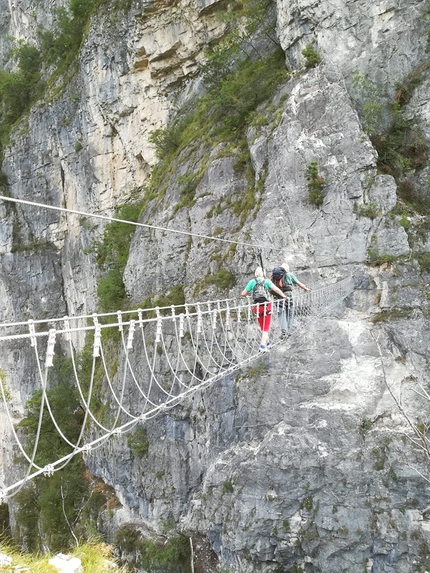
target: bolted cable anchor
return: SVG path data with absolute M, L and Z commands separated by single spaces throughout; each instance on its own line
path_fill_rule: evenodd
M 53 367 L 54 348 L 56 340 L 56 330 L 54 329 L 50 329 L 49 331 L 47 347 L 45 366 L 45 368 Z
M 225 321 L 227 331 L 230 328 L 231 322 L 230 307 L 227 300 L 226 309 L 226 316 Z
M 182 338 L 184 337 L 184 313 L 181 313 L 179 317 L 179 337 Z
M 118 326 L 119 332 L 123 332 L 123 327 L 122 312 L 120 311 L 117 312 Z
M 201 333 L 202 331 L 203 320 L 201 308 L 199 303 L 197 303 L 197 333 Z
M 47 477 L 52 477 L 52 476 L 54 473 L 54 466 L 51 464 L 47 464 L 43 469 L 43 475 Z
M 64 336 L 67 342 L 71 340 L 70 324 L 70 321 L 68 316 L 66 316 L 63 318 L 64 324 L 64 330 L 65 328 Z
M 95 327 L 94 334 L 93 359 L 100 356 L 101 336 L 101 327 L 98 321 L 97 315 L 95 314 L 93 315 L 94 327 Z
M 127 342 L 127 348 L 128 350 L 132 349 L 133 345 L 133 340 L 135 328 L 136 321 L 134 320 L 132 320 L 130 321 L 129 330 Z
M 34 322 L 32 319 L 27 322 L 29 322 L 29 326 L 30 338 L 31 347 L 35 347 L 37 343 L 36 340 L 35 331 L 35 327 Z
M 156 308 L 157 317 L 156 334 L 155 339 L 155 343 L 156 343 L 160 342 L 161 338 L 162 330 L 162 320 L 160 312 L 159 307 Z
M 217 326 L 217 318 L 218 312 L 216 308 L 214 308 L 212 312 L 212 330 L 216 330 Z

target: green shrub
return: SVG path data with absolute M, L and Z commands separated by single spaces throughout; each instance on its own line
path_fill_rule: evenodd
M 146 571 L 169 573 L 175 573 L 180 568 L 185 573 L 189 573 L 190 553 L 190 545 L 187 537 L 180 535 L 173 536 L 166 539 L 143 539 L 139 531 L 132 526 L 124 526 L 117 531 L 115 538 L 115 545 L 120 552 L 128 553 L 127 560 L 133 566 Z
M 356 70 L 353 74 L 353 79 L 352 84 L 357 94 L 359 106 L 359 112 L 363 121 L 363 129 L 369 136 L 376 135 L 382 132 L 385 126 L 384 119 L 384 106 L 382 102 L 382 96 L 381 92 L 370 80 L 366 75 L 362 76 Z
M 165 310 L 160 310 L 161 314 L 167 315 L 171 315 L 171 305 L 177 306 L 176 313 L 184 312 L 184 309 L 180 306 L 185 304 L 185 285 L 174 285 L 166 294 L 156 295 L 149 297 L 139 304 L 137 308 L 146 309 L 152 309 L 158 307 Z M 148 317 L 148 314 L 144 315 Z
M 194 205 L 195 201 L 195 197 L 196 189 L 198 185 L 202 178 L 203 174 L 190 173 L 190 174 L 183 176 L 178 177 L 177 181 L 181 186 L 180 194 L 181 200 L 175 205 L 174 212 L 175 212 L 181 208 L 186 207 L 190 208 Z
M 102 241 L 96 247 L 97 255 L 96 259 L 98 267 L 101 271 L 105 273 L 98 281 L 97 292 L 99 303 L 99 307 L 102 312 L 109 312 L 121 309 L 126 301 L 126 293 L 123 281 L 123 275 L 128 258 L 130 243 L 135 230 L 135 226 L 130 224 L 113 221 L 106 225 Z M 123 205 L 116 210 L 115 214 L 115 218 L 136 222 L 139 217 L 141 209 L 141 202 Z
M 420 128 L 411 119 L 407 118 L 402 109 L 397 103 L 391 105 L 390 109 L 391 115 L 391 121 L 389 127 L 379 134 L 373 134 L 371 138 L 374 145 L 378 152 L 378 165 L 381 171 L 391 174 L 399 181 L 410 171 L 414 169 L 420 169 L 425 165 L 428 151 L 428 144 L 423 136 Z
M 323 202 L 324 197 L 322 191 L 322 189 L 326 183 L 324 178 L 319 175 L 317 162 L 311 162 L 307 168 L 307 172 L 308 202 L 317 206 L 320 206 Z
M 397 257 L 393 255 L 385 254 L 380 254 L 376 249 L 369 248 L 367 252 L 368 260 L 373 266 L 378 266 L 395 261 Z
M 235 67 L 238 61 L 248 58 L 250 49 L 254 58 L 262 59 L 263 55 L 258 40 L 263 37 L 265 41 L 269 40 L 278 48 L 280 44 L 276 34 L 275 3 L 271 0 L 242 0 L 244 1 L 231 3 L 228 10 L 221 12 L 220 17 L 226 25 L 228 31 L 220 43 L 210 45 L 206 53 L 205 63 L 200 67 L 205 87 L 212 88 L 218 86 L 220 81 L 229 75 Z
M 276 50 L 275 52 L 262 60 L 253 61 L 248 60 L 240 63 L 235 71 L 224 79 L 219 87 L 210 93 L 213 105 L 211 111 L 214 122 L 222 122 L 221 133 L 231 136 L 238 129 L 243 129 L 247 118 L 251 111 L 255 110 L 259 104 L 268 99 L 280 82 L 285 80 L 287 76 L 285 65 L 284 54 L 282 50 Z
M 127 442 L 129 447 L 134 454 L 140 457 L 144 457 L 148 454 L 149 446 L 149 441 L 147 436 L 147 432 L 146 428 L 142 427 L 138 427 L 133 433 L 128 435 Z
M 73 376 L 73 368 L 71 359 L 57 356 L 54 359 L 54 367 L 50 373 L 51 388 L 47 393 L 52 412 L 66 438 L 72 442 L 76 441 L 80 433 L 82 418 L 74 413 L 79 411 L 79 397 L 72 384 Z M 71 450 L 70 445 L 59 437 L 48 412 L 45 408 L 41 422 L 41 431 L 35 463 L 42 466 L 52 462 L 68 454 Z M 30 454 L 33 449 L 39 423 L 39 415 L 42 397 L 42 391 L 38 389 L 26 403 L 26 415 L 18 426 L 24 433 L 26 437 L 26 451 Z
M 164 159 L 176 153 L 180 146 L 181 142 L 181 134 L 182 126 L 177 124 L 170 127 L 171 128 L 153 130 L 149 137 L 149 141 L 155 146 L 156 156 L 160 159 Z
M 400 225 L 406 230 L 410 228 L 411 226 L 411 221 L 409 217 L 405 214 L 403 214 L 400 219 L 399 222 Z
M 309 511 L 312 510 L 313 506 L 313 501 L 311 497 L 307 497 L 304 501 L 303 503 L 303 507 L 307 510 Z
M 397 183 L 397 189 L 398 195 L 405 205 L 413 210 L 413 212 L 424 215 L 427 215 L 429 211 L 430 201 L 430 190 L 429 185 L 425 188 L 418 188 L 417 184 L 412 180 L 406 177 L 401 179 Z
M 80 537 L 84 537 L 85 532 L 77 522 L 77 512 L 81 512 L 79 516 L 83 521 L 85 515 L 84 506 L 91 493 L 85 478 L 85 469 L 81 456 L 74 456 L 64 468 L 55 472 L 51 477 L 39 476 L 19 491 L 14 498 L 17 504 L 15 516 L 17 541 L 28 550 L 36 552 L 48 549 L 52 551 L 61 551 L 74 542 L 71 531 L 71 524 Z M 82 411 L 76 389 L 72 386 L 73 370 L 71 359 L 56 356 L 50 372 L 49 389 L 47 394 L 53 415 L 66 438 L 73 443 L 77 442 L 83 422 Z M 30 455 L 33 450 L 38 426 L 41 420 L 41 428 L 35 461 L 41 468 L 71 453 L 72 447 L 59 436 L 46 407 L 40 420 L 41 391 L 37 391 L 26 404 L 25 418 L 17 425 L 24 437 L 26 451 Z
M 371 322 L 374 324 L 402 319 L 408 318 L 411 314 L 411 310 L 407 309 L 394 309 L 390 310 L 385 310 L 380 312 L 376 314 L 371 318 Z
M 150 540 L 142 540 L 140 566 L 147 571 L 163 571 L 163 573 L 173 573 L 178 570 L 178 565 L 184 566 L 188 569 L 189 565 L 190 549 L 188 537 L 178 535 L 168 539 L 164 542 L 158 542 Z
M 223 491 L 226 492 L 231 493 L 234 491 L 234 487 L 232 482 L 229 480 L 228 480 L 223 483 Z
M 420 266 L 421 272 L 430 273 L 430 253 L 426 252 L 422 252 L 424 253 L 420 253 L 417 257 L 418 262 Z
M 206 59 L 200 70 L 202 75 L 204 85 L 210 89 L 216 87 L 222 79 L 226 78 L 231 72 L 240 54 L 241 49 L 239 43 L 231 43 L 227 45 L 210 46 L 206 52 Z
M 61 62 L 63 66 L 70 64 L 72 60 L 76 57 L 83 41 L 85 28 L 93 11 L 102 3 L 100 0 L 70 0 L 67 7 L 59 7 L 55 13 L 57 24 L 55 31 L 45 31 L 41 32 L 41 44 L 43 56 L 48 64 L 57 64 Z
M 206 291 L 209 285 L 214 285 L 218 288 L 224 290 L 230 289 L 237 285 L 237 281 L 235 275 L 226 269 L 223 269 L 212 275 L 208 275 L 199 281 L 194 284 L 194 289 L 193 296 L 198 297 L 202 292 Z
M 363 435 L 372 428 L 372 421 L 369 419 L 365 417 L 364 417 L 361 422 L 361 423 L 359 427 L 359 432 Z
M 41 57 L 39 51 L 33 46 L 21 43 L 16 48 L 12 50 L 12 56 L 18 64 L 18 68 L 16 72 L 9 72 L 5 70 L 0 70 L 0 142 L 2 146 L 7 144 L 12 127 L 23 114 L 29 109 L 31 105 L 39 96 L 43 88 L 43 84 L 40 73 L 41 67 Z
M 358 72 L 354 72 L 353 86 L 356 90 L 358 99 L 359 112 L 363 122 L 363 129 L 369 136 L 378 154 L 378 167 L 381 172 L 392 175 L 396 180 L 399 196 L 419 213 L 426 214 L 430 203 L 430 194 L 428 189 L 419 189 L 413 181 L 410 174 L 423 168 L 426 164 L 429 149 L 429 145 L 419 125 L 405 114 L 403 107 L 410 99 L 415 88 L 423 79 L 423 72 L 428 69 L 430 63 L 427 62 L 414 70 L 403 80 L 396 83 L 396 98 L 394 102 L 384 102 L 381 91 L 371 82 L 367 76 L 360 76 Z
M 234 287 L 237 283 L 236 276 L 228 270 L 221 270 L 216 273 L 207 277 L 207 281 L 215 285 L 221 289 L 230 289 Z
M 368 217 L 372 219 L 376 218 L 377 216 L 382 215 L 378 207 L 378 204 L 374 202 L 372 202 L 362 205 L 354 204 L 354 212 L 358 214 L 359 216 Z
M 97 293 L 99 304 L 99 308 L 101 312 L 113 312 L 122 308 L 126 300 L 126 293 L 125 286 L 123 282 L 123 271 L 126 265 L 118 263 L 110 270 L 108 275 L 100 278 L 97 287 Z
M 396 93 L 396 100 L 402 107 L 409 102 L 415 90 L 424 80 L 424 72 L 430 68 L 430 62 L 426 61 L 409 72 L 406 77 L 400 80 L 395 83 Z
M 312 45 L 313 44 L 309 44 L 302 50 L 302 54 L 305 58 L 305 66 L 307 69 L 312 68 L 319 64 L 321 62 L 321 58 L 319 54 L 316 50 Z
M 140 542 L 140 538 L 139 531 L 131 525 L 126 525 L 117 530 L 115 537 L 115 545 L 119 547 L 120 550 L 129 553 L 133 553 L 137 551 Z

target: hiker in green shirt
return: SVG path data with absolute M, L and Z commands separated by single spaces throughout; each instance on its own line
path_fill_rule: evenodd
M 269 332 L 271 323 L 272 307 L 272 303 L 269 298 L 269 291 L 272 291 L 277 294 L 280 299 L 285 299 L 286 295 L 275 285 L 269 279 L 265 279 L 263 271 L 261 267 L 257 267 L 255 271 L 255 279 L 250 280 L 240 295 L 244 297 L 253 292 L 254 300 L 253 312 L 256 314 L 259 326 L 262 334 L 259 350 L 261 352 L 266 352 L 270 350 Z M 256 299 L 255 297 L 257 285 L 261 285 L 263 294 L 261 300 Z
M 273 269 L 271 277 L 272 282 L 286 295 L 286 299 L 281 301 L 275 290 L 274 295 L 275 299 L 278 299 L 277 303 L 278 313 L 278 318 L 281 329 L 281 337 L 283 338 L 290 335 L 291 327 L 294 315 L 294 303 L 292 294 L 293 286 L 296 285 L 306 291 L 310 290 L 302 283 L 301 283 L 293 273 L 289 271 L 289 265 L 284 262 L 281 267 Z

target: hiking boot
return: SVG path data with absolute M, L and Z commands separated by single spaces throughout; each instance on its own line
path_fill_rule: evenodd
M 281 338 L 283 339 L 287 337 L 288 334 L 286 330 L 282 330 L 281 334 Z
M 259 350 L 260 354 L 261 353 L 269 352 L 269 348 L 268 350 L 267 346 L 260 345 Z

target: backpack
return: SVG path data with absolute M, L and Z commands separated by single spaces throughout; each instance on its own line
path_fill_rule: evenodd
M 264 283 L 264 279 L 263 278 L 263 282 L 259 282 L 256 278 L 256 283 L 253 289 L 253 302 L 257 304 L 261 304 L 267 302 L 268 302 L 269 298 L 268 297 L 268 293 Z
M 273 283 L 277 287 L 282 290 L 284 286 L 284 279 L 286 272 L 284 268 L 280 267 L 273 269 L 270 279 Z
M 278 267 L 273 269 L 270 279 L 274 285 L 278 287 L 282 292 L 287 292 L 292 291 L 292 285 L 285 282 L 286 270 L 282 267 Z M 281 298 L 277 293 L 273 292 L 273 293 L 276 298 Z

